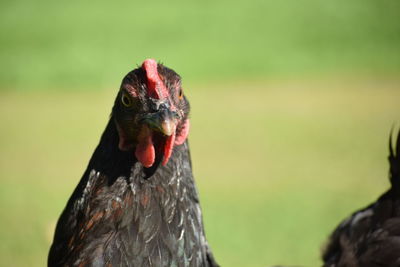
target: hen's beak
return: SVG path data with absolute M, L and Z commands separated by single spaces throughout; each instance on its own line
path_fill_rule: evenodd
M 168 110 L 163 110 L 157 112 L 144 115 L 141 121 L 143 123 L 147 125 L 151 130 L 159 132 L 165 135 L 166 136 L 170 136 L 175 132 L 176 126 L 176 117 L 174 113 Z
M 156 156 L 156 150 L 155 145 L 156 145 L 153 133 L 162 133 L 165 137 L 165 141 L 160 148 L 163 154 L 163 159 L 162 164 L 165 165 L 170 157 L 172 153 L 173 146 L 175 142 L 176 120 L 176 114 L 168 109 L 163 109 L 152 113 L 140 114 L 139 122 L 142 126 L 140 131 L 138 137 L 135 153 L 136 158 L 147 168 L 153 166 Z

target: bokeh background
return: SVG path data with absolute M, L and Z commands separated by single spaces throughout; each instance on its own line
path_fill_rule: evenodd
M 222 266 L 266 266 L 276 264 L 318 266 L 321 247 L 331 230 L 348 214 L 376 199 L 388 186 L 388 141 L 390 129 L 400 125 L 400 2 L 396 0 L 345 0 L 331 1 L 315 0 L 179 1 L 99 1 L 1 0 L 0 8 L 0 266 L 44 266 L 55 223 L 67 200 L 81 176 L 105 126 L 122 77 L 146 58 L 155 58 L 181 74 L 186 93 L 192 104 L 192 127 L 190 137 L 195 176 L 199 187 L 207 235 L 217 259 Z

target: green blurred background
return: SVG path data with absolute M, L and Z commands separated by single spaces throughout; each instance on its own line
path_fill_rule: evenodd
M 240 1 L 52 1 L 2 0 L 0 4 L 0 176 L 0 266 L 44 266 L 55 223 L 68 198 L 81 176 L 106 124 L 116 92 L 123 76 L 146 58 L 156 58 L 182 75 L 185 91 L 192 104 L 192 126 L 190 138 L 195 174 L 199 188 L 208 238 L 220 264 L 224 266 L 266 266 L 276 264 L 318 266 L 320 250 L 329 232 L 349 213 L 376 199 L 388 186 L 387 144 L 391 126 L 400 124 L 400 2 L 396 0 L 354 0 L 350 1 L 294 0 L 268 1 L 262 0 Z

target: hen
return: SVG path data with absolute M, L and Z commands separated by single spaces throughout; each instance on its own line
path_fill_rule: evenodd
M 390 156 L 389 154 L 391 188 L 386 192 L 374 203 L 365 208 L 355 212 L 348 218 L 341 223 L 332 234 L 323 255 L 324 267 L 396 267 L 400 266 L 400 131 L 398 134 L 396 148 L 393 148 L 391 138 L 389 144 Z
M 218 266 L 213 257 L 205 236 L 197 190 L 193 178 L 189 148 L 187 137 L 189 130 L 189 104 L 182 91 L 180 75 L 150 58 L 143 62 L 142 66 L 128 73 L 123 80 L 115 101 L 108 124 L 81 180 L 69 200 L 58 221 L 53 242 L 49 253 L 48 266 Z

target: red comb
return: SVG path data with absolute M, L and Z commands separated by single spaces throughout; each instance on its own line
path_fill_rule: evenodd
M 158 67 L 157 62 L 153 59 L 147 59 L 143 62 L 142 66 L 146 72 L 147 82 L 148 91 L 148 95 L 153 98 L 160 99 L 167 97 L 168 93 L 168 92 L 163 82 L 160 78 L 157 67 Z

